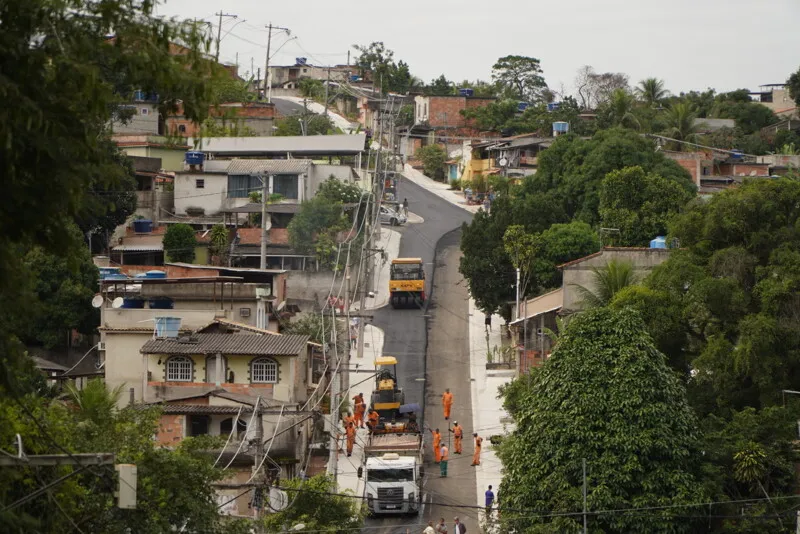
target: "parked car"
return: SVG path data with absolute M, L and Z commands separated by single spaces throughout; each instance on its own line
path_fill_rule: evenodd
M 403 214 L 396 211 L 386 206 L 381 205 L 379 215 L 380 222 L 383 224 L 389 224 L 393 226 L 401 225 L 407 223 L 407 217 Z

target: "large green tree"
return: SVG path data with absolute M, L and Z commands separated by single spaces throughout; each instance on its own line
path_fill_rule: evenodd
M 665 98 L 669 95 L 669 91 L 665 87 L 664 81 L 656 77 L 652 77 L 641 80 L 635 90 L 638 97 L 649 106 L 657 105 Z
M 619 231 L 610 235 L 614 245 L 629 246 L 647 246 L 650 241 L 657 236 L 666 235 L 668 222 L 694 197 L 693 191 L 676 181 L 668 179 L 654 173 L 647 173 L 640 167 L 628 167 L 608 173 L 601 183 L 599 211 L 602 227 Z
M 197 243 L 194 229 L 190 225 L 183 223 L 169 225 L 163 239 L 163 248 L 170 261 L 192 263 L 195 257 L 195 248 Z
M 445 163 L 447 160 L 447 152 L 443 146 L 436 144 L 431 144 L 418 149 L 415 154 L 414 157 L 422 162 L 424 171 L 426 175 L 435 180 L 443 180 L 445 176 Z
M 498 452 L 504 467 L 500 490 L 502 530 L 532 533 L 579 531 L 581 525 L 582 459 L 587 461 L 587 510 L 663 507 L 655 514 L 629 513 L 589 514 L 589 530 L 601 532 L 690 532 L 697 521 L 679 505 L 703 502 L 706 496 L 701 482 L 700 443 L 697 421 L 687 401 L 685 389 L 666 364 L 665 356 L 656 350 L 636 311 L 601 308 L 580 314 L 568 324 L 549 360 L 538 370 L 518 380 L 525 393 L 515 395 L 515 430 L 503 443 Z M 530 511 L 547 510 L 540 516 Z
M 544 79 L 539 59 L 527 56 L 509 55 L 498 59 L 492 68 L 492 78 L 505 92 L 507 97 L 531 103 L 541 101 L 547 89 L 547 85 Z
M 154 2 L 79 0 L 56 2 L 46 0 L 0 3 L 0 92 L 7 103 L 0 111 L 0 168 L 6 193 L 0 201 L 0 291 L 8 306 L 22 314 L 26 313 L 19 250 L 39 245 L 47 252 L 61 254 L 78 245 L 70 230 L 72 221 L 77 221 L 84 232 L 111 225 L 97 220 L 105 216 L 124 218 L 132 207 L 114 206 L 115 193 L 131 191 L 130 168 L 119 164 L 119 154 L 109 139 L 109 124 L 135 89 L 158 94 L 161 114 L 181 100 L 187 118 L 202 121 L 212 100 L 212 92 L 206 81 L 212 66 L 203 54 L 208 44 L 198 26 L 154 16 Z M 9 319 L 0 320 L 0 352 L 5 355 L 2 380 L 10 384 L 9 364 L 18 358 L 20 347 Z M 183 46 L 181 54 L 171 54 L 173 45 Z
M 798 70 L 790 75 L 786 82 L 790 97 L 794 100 L 797 106 L 800 106 L 800 67 Z

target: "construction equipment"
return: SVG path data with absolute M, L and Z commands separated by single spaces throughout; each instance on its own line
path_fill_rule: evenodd
M 397 359 L 392 356 L 379 356 L 375 361 L 377 373 L 375 389 L 372 394 L 371 407 L 379 414 L 379 424 L 374 431 L 382 431 L 386 429 L 393 431 L 398 430 L 400 424 L 404 425 L 404 417 L 399 411 L 404 402 L 404 394 L 397 384 L 396 373 Z
M 392 261 L 390 269 L 389 291 L 390 295 L 390 303 L 393 308 L 414 307 L 421 307 L 425 301 L 425 276 L 422 258 L 397 258 Z

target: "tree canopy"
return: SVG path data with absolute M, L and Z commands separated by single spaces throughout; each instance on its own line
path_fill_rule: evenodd
M 170 261 L 192 263 L 195 257 L 196 238 L 194 229 L 190 225 L 183 223 L 171 224 L 164 235 L 163 244 L 164 251 L 168 256 Z
M 690 532 L 695 521 L 674 505 L 702 502 L 706 496 L 701 482 L 700 441 L 696 418 L 687 401 L 685 388 L 667 365 L 664 355 L 656 350 L 636 311 L 601 308 L 582 313 L 569 322 L 550 358 L 539 369 L 517 380 L 524 393 L 515 395 L 515 431 L 504 440 L 498 452 L 504 469 L 500 520 L 504 531 L 530 532 L 577 531 L 581 523 L 582 459 L 587 463 L 587 510 L 603 510 L 663 506 L 658 514 L 598 514 L 589 516 L 589 529 L 602 532 Z M 548 515 L 531 515 L 531 510 L 548 510 Z
M 541 101 L 547 86 L 542 73 L 539 59 L 527 56 L 509 55 L 498 59 L 492 68 L 492 78 L 505 92 L 507 97 L 533 103 Z

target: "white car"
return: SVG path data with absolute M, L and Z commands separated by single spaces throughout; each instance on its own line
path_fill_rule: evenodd
M 401 225 L 407 223 L 407 217 L 403 214 L 396 211 L 386 206 L 380 205 L 379 219 L 382 224 L 389 224 L 393 226 Z

